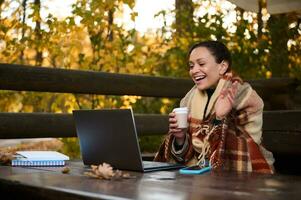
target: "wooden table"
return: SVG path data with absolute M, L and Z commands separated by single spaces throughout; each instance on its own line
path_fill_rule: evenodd
M 235 173 L 223 172 L 215 173 L 211 172 L 201 175 L 182 175 L 175 171 L 164 171 L 148 173 L 142 173 L 130 172 L 130 174 L 137 177 L 131 179 L 111 180 L 100 180 L 87 177 L 83 173 L 88 170 L 83 166 L 82 162 L 69 162 L 67 165 L 71 168 L 70 174 L 62 174 L 61 168 L 30 168 L 20 167 L 0 166 L 0 191 L 2 196 L 7 195 L 12 199 L 54 199 L 58 200 L 63 199 L 110 199 L 114 200 L 125 199 L 152 199 L 169 200 L 196 199 L 200 200 L 205 199 L 215 200 L 226 199 L 232 200 L 239 199 L 260 199 L 284 199 L 288 200 L 301 199 L 301 177 L 296 176 L 278 175 L 265 175 L 246 173 Z

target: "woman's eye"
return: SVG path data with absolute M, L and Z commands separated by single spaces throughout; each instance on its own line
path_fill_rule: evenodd
M 191 69 L 195 66 L 192 64 L 187 65 L 189 66 L 189 69 Z
M 198 63 L 199 66 L 203 66 L 205 64 L 203 63 Z

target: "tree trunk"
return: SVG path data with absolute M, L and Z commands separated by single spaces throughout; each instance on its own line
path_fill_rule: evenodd
M 192 0 L 176 0 L 176 20 L 175 25 L 176 33 L 180 36 L 190 35 L 192 33 L 193 23 L 193 16 L 194 8 Z
M 108 31 L 107 36 L 109 41 L 113 41 L 113 30 L 114 14 L 114 10 L 112 9 L 111 8 L 108 12 Z
M 0 0 L 0 20 L 2 17 L 1 18 L 2 13 L 2 5 L 4 2 L 4 0 Z
M 38 44 L 42 42 L 41 25 L 41 19 L 40 15 L 41 5 L 41 1 L 39 0 L 35 0 L 34 3 L 35 7 L 34 9 L 36 20 L 35 32 L 36 48 L 36 66 L 38 66 L 42 65 L 43 58 L 42 57 L 42 52 L 40 48 L 39 50 L 40 45 L 41 44 Z
M 277 15 L 271 15 L 271 16 L 268 21 L 268 26 L 271 38 L 272 43 L 270 52 L 269 63 L 269 68 L 271 69 L 273 78 L 274 77 L 287 77 L 289 73 L 288 62 L 289 64 L 289 57 L 288 59 L 289 54 L 287 45 L 289 38 L 288 19 L 286 15 L 287 14 L 281 14 Z
M 267 4 L 266 0 L 258 0 L 258 8 L 259 6 L 257 19 L 258 23 L 258 40 L 259 42 L 262 38 L 263 21 L 262 18 L 263 10 L 267 8 Z
M 22 30 L 21 41 L 23 41 L 25 34 L 25 29 L 26 31 L 25 27 L 26 11 L 27 0 L 23 0 L 22 5 L 23 10 L 22 23 Z M 24 64 L 24 46 L 26 45 L 24 45 L 21 50 L 20 57 L 21 64 Z

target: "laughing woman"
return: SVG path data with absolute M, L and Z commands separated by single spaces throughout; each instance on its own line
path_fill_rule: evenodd
M 216 41 L 208 41 L 198 43 L 191 47 L 188 53 L 189 59 L 189 73 L 195 85 L 180 102 L 180 107 L 188 107 L 189 113 L 189 129 L 179 129 L 177 121 L 173 112 L 169 114 L 169 132 L 155 157 L 156 161 L 183 163 L 188 166 L 210 164 L 214 170 L 224 170 L 243 171 L 265 173 L 274 173 L 273 166 L 274 159 L 272 153 L 266 150 L 261 144 L 262 136 L 262 123 L 263 101 L 248 83 L 244 82 L 238 77 L 233 75 L 231 68 L 231 56 L 225 45 Z

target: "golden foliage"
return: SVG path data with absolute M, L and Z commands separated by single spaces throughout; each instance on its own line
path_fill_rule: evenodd
M 59 139 L 51 139 L 49 140 L 36 142 L 22 143 L 16 146 L 1 147 L 0 149 L 0 153 L 8 153 L 15 154 L 16 151 L 33 150 L 46 150 L 61 151 L 63 144 Z
M 235 31 L 229 31 L 224 25 L 225 16 L 231 11 L 225 11 L 214 1 L 201 1 L 193 4 L 195 10 L 201 9 L 209 9 L 202 16 L 195 15 L 189 30 L 182 30 L 182 34 L 178 34 L 174 22 L 171 26 L 167 25 L 166 15 L 170 14 L 174 15 L 175 11 L 161 11 L 157 16 L 162 17 L 165 25 L 162 29 L 142 35 L 134 28 L 126 29 L 121 25 L 117 24 L 115 19 L 121 16 L 125 5 L 130 6 L 132 23 L 138 15 L 133 9 L 135 0 L 77 1 L 72 8 L 72 14 L 65 19 L 59 19 L 52 14 L 44 18 L 39 18 L 38 8 L 28 7 L 27 13 L 35 13 L 25 19 L 25 25 L 22 21 L 23 12 L 21 1 L 16 1 L 13 6 L 12 1 L 5 0 L 0 12 L 7 10 L 12 14 L 8 17 L 0 16 L 0 62 L 38 65 L 37 52 L 42 52 L 42 66 L 57 68 L 87 70 L 117 73 L 146 74 L 157 76 L 188 77 L 187 62 L 187 51 L 194 42 L 212 39 L 217 39 L 227 44 L 233 55 L 233 67 L 236 72 L 245 78 L 269 78 L 274 74 L 269 65 L 269 58 L 272 45 L 269 28 L 264 25 L 264 31 L 260 39 L 257 36 L 256 24 L 257 22 L 255 13 L 236 11 L 236 22 L 230 26 L 235 27 Z M 114 96 L 75 94 L 65 94 L 30 92 L 22 92 L 0 91 L 0 112 L 37 112 L 70 113 L 75 109 L 124 108 L 132 107 L 137 112 L 160 113 L 167 114 L 177 102 L 177 100 L 139 97 L 135 96 Z M 300 52 L 301 36 L 300 23 L 294 19 L 290 25 L 290 45 L 288 51 L 290 76 L 301 77 L 301 65 Z M 61 139 L 68 147 L 63 150 L 70 152 L 74 157 L 78 157 L 79 149 L 76 139 Z M 36 29 L 35 24 L 38 20 L 41 24 L 41 29 Z M 191 19 L 182 19 L 183 24 L 191 23 Z M 208 11 L 211 6 L 214 6 L 215 14 Z

